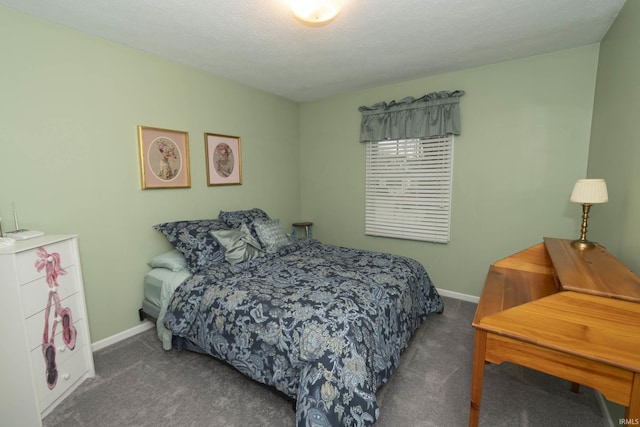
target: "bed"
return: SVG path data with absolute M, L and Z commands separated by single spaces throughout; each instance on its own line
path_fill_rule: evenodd
M 423 266 L 413 259 L 395 255 L 329 245 L 310 239 L 292 239 L 283 232 L 278 220 L 272 220 L 260 208 L 246 211 L 221 212 L 217 220 L 183 221 L 160 224 L 153 227 L 164 234 L 175 249 L 174 255 L 178 260 L 183 254 L 185 267 L 177 270 L 161 266 L 156 257 L 148 263 L 152 269 L 145 278 L 145 300 L 155 299 L 157 310 L 158 335 L 165 349 L 185 349 L 208 354 L 228 363 L 250 378 L 273 387 L 296 401 L 297 426 L 364 426 L 373 424 L 379 415 L 375 392 L 398 366 L 401 352 L 407 347 L 414 332 L 430 313 L 442 313 L 443 302 Z M 167 270 L 152 295 L 149 274 L 158 278 L 163 269 Z M 143 301 L 143 312 L 150 311 Z

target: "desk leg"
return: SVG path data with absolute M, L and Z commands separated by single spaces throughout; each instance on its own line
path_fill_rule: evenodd
M 474 353 L 472 377 L 470 410 L 469 427 L 477 427 L 479 422 L 480 407 L 483 383 L 487 333 L 484 331 L 476 330 L 475 335 Z
M 633 420 L 630 424 L 637 424 L 640 420 L 640 373 L 634 373 L 631 390 L 630 403 L 626 410 L 625 415 L 626 420 Z

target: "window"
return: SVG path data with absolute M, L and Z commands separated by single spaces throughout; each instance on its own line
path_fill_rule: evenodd
M 365 234 L 441 243 L 447 243 L 449 239 L 452 184 L 453 150 L 453 135 L 424 139 L 387 140 L 367 143 L 366 156 L 366 203 Z

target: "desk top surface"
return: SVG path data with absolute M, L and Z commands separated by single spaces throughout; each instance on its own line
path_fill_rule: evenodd
M 476 327 L 480 329 L 534 344 L 634 371 L 640 373 L 640 304 L 618 299 L 601 297 L 584 293 L 568 291 L 553 294 L 506 310 L 483 318 Z
M 601 244 L 591 249 L 582 250 L 575 248 L 571 245 L 569 240 L 549 238 L 544 238 L 544 244 L 553 264 L 561 286 L 563 290 L 569 290 L 607 297 L 622 299 L 640 303 L 640 278 L 612 255 Z
M 473 322 L 475 328 L 520 340 L 556 350 L 640 372 L 640 283 L 640 279 L 601 246 L 584 251 L 572 247 L 569 240 L 545 238 L 544 242 L 499 261 L 490 267 Z

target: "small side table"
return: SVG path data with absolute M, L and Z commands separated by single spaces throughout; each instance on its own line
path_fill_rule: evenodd
M 313 222 L 297 222 L 292 224 L 292 237 L 295 238 L 296 236 L 296 232 L 298 228 L 304 228 L 305 232 L 305 236 L 307 240 L 312 238 L 312 230 Z

